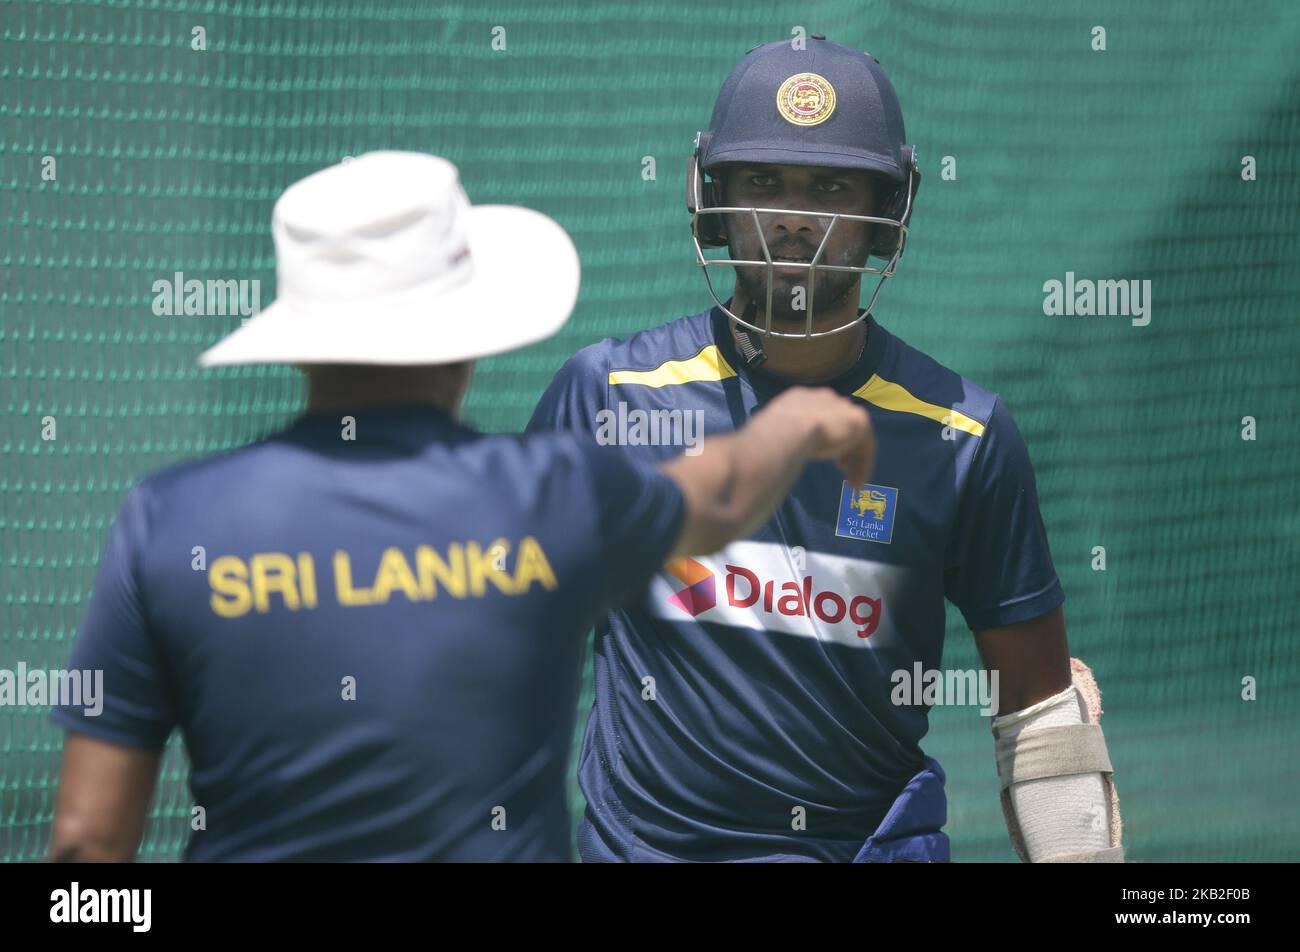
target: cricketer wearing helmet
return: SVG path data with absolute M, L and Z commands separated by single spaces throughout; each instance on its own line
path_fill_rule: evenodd
M 792 384 L 817 384 L 856 399 L 869 411 L 879 444 L 870 484 L 854 488 L 828 465 L 810 466 L 769 521 L 742 541 L 666 564 L 637 598 L 597 625 L 594 665 L 595 701 L 586 728 L 578 775 L 587 801 L 578 847 L 586 861 L 642 860 L 947 861 L 945 774 L 921 749 L 929 706 L 895 690 L 897 672 L 937 671 L 941 660 L 946 597 L 963 613 L 987 669 L 998 676 L 993 730 L 1003 808 L 1017 853 L 1025 860 L 1121 861 L 1119 820 L 1095 686 L 1087 667 L 1069 657 L 1062 610 L 1064 594 L 1053 565 L 1026 446 L 1003 400 L 911 347 L 869 313 L 903 253 L 921 175 L 892 84 L 872 55 L 815 37 L 755 47 L 730 71 L 687 167 L 687 196 L 694 246 L 715 306 L 665 325 L 587 347 L 563 366 L 536 409 L 530 428 L 568 428 L 598 435 L 602 420 L 698 412 L 706 434 L 733 430 Z M 678 451 L 628 431 L 626 442 L 653 461 Z M 736 273 L 730 298 L 719 298 L 716 273 Z M 864 275 L 873 287 L 867 307 L 860 307 Z

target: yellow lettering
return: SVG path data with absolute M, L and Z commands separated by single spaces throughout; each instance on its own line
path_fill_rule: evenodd
M 514 583 L 508 574 L 496 567 L 498 553 L 490 550 L 485 554 L 476 542 L 467 542 L 466 547 L 466 556 L 469 568 L 470 590 L 476 596 L 482 597 L 486 591 L 486 580 L 490 579 L 500 592 L 509 595 L 515 594 Z
M 558 584 L 553 570 L 539 542 L 533 537 L 529 536 L 521 540 L 514 584 L 516 593 L 525 593 L 533 582 L 540 582 L 543 588 L 548 591 L 556 590 Z
M 370 591 L 364 588 L 353 590 L 350 561 L 348 553 L 342 550 L 337 550 L 334 555 L 335 586 L 339 605 L 366 605 L 371 604 Z
M 300 606 L 296 583 L 294 562 L 286 553 L 258 553 L 251 558 L 251 578 L 255 610 L 262 614 L 270 611 L 270 593 L 275 592 L 281 595 L 287 608 L 297 611 Z
M 432 547 L 425 545 L 420 546 L 415 550 L 421 596 L 426 600 L 433 600 L 438 592 L 435 580 L 442 585 L 451 596 L 458 599 L 466 597 L 467 587 L 464 553 L 460 543 L 451 543 L 448 548 L 450 567 Z
M 241 616 L 248 612 L 251 602 L 250 592 L 246 583 L 248 578 L 248 569 L 240 558 L 233 556 L 222 556 L 214 561 L 209 568 L 208 577 L 212 592 L 210 603 L 212 610 L 220 616 L 229 618 Z
M 298 573 L 302 599 L 304 607 L 312 609 L 317 608 L 317 590 L 313 559 L 309 553 L 300 553 L 298 557 Z
M 393 589 L 399 587 L 412 602 L 420 600 L 420 593 L 414 576 L 403 554 L 398 548 L 390 547 L 384 551 L 373 588 L 373 598 L 375 603 L 386 604 Z

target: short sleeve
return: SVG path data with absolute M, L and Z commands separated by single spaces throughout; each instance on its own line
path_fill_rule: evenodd
M 962 493 L 945 568 L 945 595 L 962 613 L 970 630 L 977 631 L 1031 620 L 1052 610 L 1064 602 L 1064 593 L 1052 561 L 1046 531 L 1039 508 L 1034 475 L 1026 445 L 1016 425 L 1000 398 L 996 397 L 993 412 L 983 434 Z
M 581 350 L 562 366 L 540 399 L 526 428 L 526 432 L 557 431 L 580 431 L 594 436 L 594 422 L 599 411 L 605 406 L 608 383 L 608 370 L 602 345 L 592 345 Z
M 613 608 L 640 592 L 671 554 L 685 521 L 685 500 L 676 483 L 655 466 L 634 461 L 631 455 L 621 448 L 600 446 L 594 442 L 580 441 L 592 486 L 592 499 L 598 516 L 601 541 L 600 565 L 604 606 Z
M 66 729 L 125 746 L 160 749 L 175 725 L 175 713 L 167 686 L 165 667 L 148 622 L 137 572 L 138 556 L 145 543 L 145 489 L 138 486 L 129 494 L 113 526 L 99 566 L 90 605 L 80 627 L 67 668 L 81 673 L 82 697 L 51 698 L 53 705 L 52 716 L 55 722 Z

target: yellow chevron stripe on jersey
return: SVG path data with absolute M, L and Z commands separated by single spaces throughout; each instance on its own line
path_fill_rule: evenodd
M 626 384 L 636 384 L 655 388 L 695 382 L 719 381 L 736 376 L 736 371 L 728 364 L 716 345 L 708 345 L 693 357 L 681 360 L 670 360 L 649 371 L 623 370 L 611 370 L 608 375 L 609 385 Z
M 866 384 L 854 392 L 855 396 L 884 409 L 921 415 L 940 423 L 982 437 L 984 430 L 983 424 L 954 409 L 926 402 L 918 398 L 901 385 L 885 380 L 873 374 Z

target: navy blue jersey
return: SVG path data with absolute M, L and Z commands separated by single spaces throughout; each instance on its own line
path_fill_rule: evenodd
M 192 860 L 568 860 L 570 843 L 563 781 L 576 708 L 583 641 L 598 612 L 644 582 L 669 554 L 684 518 L 681 494 L 669 478 L 574 436 L 483 436 L 429 407 L 399 406 L 357 412 L 352 440 L 339 413 L 308 415 L 278 435 L 224 455 L 173 467 L 143 480 L 129 495 L 113 528 L 70 664 L 75 670 L 102 669 L 105 701 L 98 717 L 76 707 L 55 708 L 61 726 L 116 744 L 156 750 L 179 725 L 192 764 L 191 789 L 206 828 L 192 833 L 186 856 Z
M 879 441 L 876 467 L 868 487 L 851 488 L 831 462 L 812 463 L 766 526 L 719 552 L 675 561 L 656 574 L 639 598 L 606 616 L 597 628 L 594 704 L 578 769 L 589 806 L 578 838 L 584 858 L 719 860 L 786 857 L 841 861 L 852 860 L 910 780 L 928 770 L 919 744 L 927 729 L 927 706 L 891 703 L 892 672 L 940 668 L 947 597 L 974 631 L 1029 620 L 1055 609 L 1065 599 L 1052 563 L 1026 446 L 1002 400 L 927 357 L 869 318 L 866 348 L 851 370 L 826 385 L 863 401 Z M 570 429 L 599 436 L 602 421 L 630 421 L 617 431 L 646 460 L 678 454 L 670 412 L 701 413 L 705 437 L 735 430 L 786 385 L 761 370 L 747 369 L 719 308 L 619 340 L 607 340 L 582 350 L 558 373 L 529 427 Z M 793 829 L 801 807 L 806 829 Z

